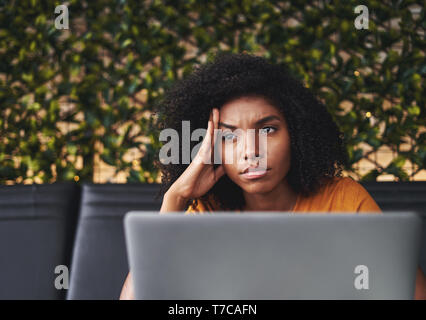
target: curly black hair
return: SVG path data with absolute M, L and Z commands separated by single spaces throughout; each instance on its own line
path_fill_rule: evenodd
M 171 128 L 176 130 L 181 138 L 182 121 L 190 120 L 191 131 L 197 128 L 206 128 L 211 110 L 216 107 L 220 109 L 224 104 L 237 98 L 249 96 L 262 97 L 282 112 L 288 125 L 291 147 L 291 164 L 287 177 L 290 187 L 297 193 L 301 193 L 306 196 L 313 194 L 332 177 L 341 176 L 348 160 L 343 134 L 339 130 L 325 106 L 299 81 L 292 77 L 284 66 L 268 62 L 266 58 L 244 53 L 239 54 L 219 52 L 213 60 L 201 65 L 196 65 L 192 73 L 178 82 L 166 92 L 163 100 L 156 107 L 159 116 L 158 129 Z M 244 199 L 242 189 L 225 174 L 200 200 L 208 200 L 211 195 L 223 210 L 232 210 L 244 208 Z M 189 164 L 161 164 L 157 159 L 157 163 L 162 173 L 162 187 L 159 193 L 163 195 L 185 170 Z M 180 159 L 182 159 L 182 138 L 180 140 Z M 191 150 L 198 142 L 191 141 Z M 191 199 L 188 205 L 195 199 Z

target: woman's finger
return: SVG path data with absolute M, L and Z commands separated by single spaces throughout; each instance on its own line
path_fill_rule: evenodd
M 214 129 L 218 130 L 219 116 L 219 110 L 216 108 L 214 108 L 213 111 L 213 119 Z M 213 146 L 215 145 L 217 140 L 218 134 L 220 132 L 216 131 L 213 136 Z
M 213 123 L 210 119 L 208 122 L 207 130 L 200 147 L 195 158 L 196 163 L 200 163 L 200 162 L 205 164 L 208 163 L 208 159 L 211 159 L 211 140 L 213 128 Z
M 213 108 L 212 111 L 213 127 L 211 149 L 211 163 L 214 163 L 215 159 L 215 150 L 218 132 L 217 130 L 218 128 L 219 117 L 217 108 Z

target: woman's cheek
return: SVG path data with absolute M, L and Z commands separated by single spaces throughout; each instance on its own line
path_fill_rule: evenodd
M 221 163 L 224 168 L 226 174 L 228 175 L 232 174 L 232 169 L 233 171 L 232 164 L 234 155 L 230 153 L 230 151 L 224 143 L 222 146 L 221 159 Z
M 236 166 L 237 164 L 238 159 L 237 152 L 237 147 L 234 145 L 230 143 L 225 144 L 225 142 L 222 147 L 222 154 L 221 158 L 222 164 L 228 166 L 232 165 Z
M 267 145 L 267 151 L 268 157 L 270 156 L 274 156 L 277 158 L 287 158 L 290 152 L 290 141 L 287 135 L 283 135 L 275 139 L 269 139 Z

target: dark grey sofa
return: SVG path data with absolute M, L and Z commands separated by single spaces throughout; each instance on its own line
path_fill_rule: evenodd
M 160 186 L 143 184 L 85 184 L 81 187 L 71 183 L 58 183 L 50 185 L 30 185 L 0 186 L 0 299 L 117 299 L 128 270 L 123 229 L 123 215 L 130 210 L 159 210 L 162 200 L 154 198 Z M 423 234 L 423 244 L 420 262 L 422 269 L 426 272 L 426 181 L 418 182 L 369 182 L 363 184 L 384 211 L 402 209 L 415 210 L 424 216 Z M 54 286 L 55 275 L 54 268 L 58 265 L 70 266 L 70 290 L 57 290 Z
M 159 189 L 157 185 L 130 185 L 107 185 L 83 185 L 80 214 L 71 267 L 71 278 L 70 289 L 68 293 L 68 299 L 115 299 L 119 297 L 122 285 L 129 270 L 126 255 L 123 224 L 123 216 L 130 210 L 159 210 L 162 202 L 153 200 Z
M 0 299 L 65 299 L 66 291 L 56 289 L 54 285 L 55 276 L 54 271 L 56 265 L 63 265 L 70 266 L 71 256 L 79 206 L 80 191 L 77 185 L 71 184 L 59 184 L 52 185 L 28 185 L 0 186 Z

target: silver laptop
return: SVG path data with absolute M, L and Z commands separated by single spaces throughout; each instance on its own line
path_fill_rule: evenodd
M 415 212 L 387 212 L 383 214 L 361 214 L 336 213 L 296 214 L 273 212 L 233 213 L 219 212 L 203 215 L 185 215 L 181 213 L 169 213 L 161 215 L 155 212 L 128 212 L 125 218 L 125 230 L 127 250 L 136 299 L 225 299 L 242 299 L 246 300 L 281 299 L 413 299 L 420 249 L 422 220 Z

